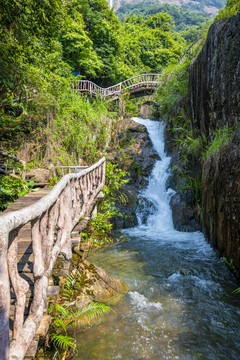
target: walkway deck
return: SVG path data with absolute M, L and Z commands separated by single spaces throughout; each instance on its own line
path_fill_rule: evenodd
M 17 261 L 18 270 L 19 274 L 23 279 L 27 280 L 29 285 L 29 289 L 26 295 L 27 301 L 25 306 L 24 315 L 28 315 L 30 307 L 33 297 L 33 289 L 34 285 L 33 280 L 33 253 L 31 237 L 31 227 L 29 223 L 25 224 L 19 232 L 17 239 L 18 252 Z M 23 197 L 16 200 L 16 202 L 11 205 L 5 210 L 3 214 L 6 214 L 13 211 L 17 211 L 22 209 L 35 203 L 50 192 L 51 188 L 44 188 L 37 192 L 31 192 Z M 14 316 L 15 305 L 16 299 L 16 295 L 11 287 L 11 296 L 10 319 L 10 340 L 12 335 Z
M 42 189 L 37 192 L 32 192 L 19 199 L 0 215 L 0 284 L 1 288 L 0 297 L 0 360 L 22 360 L 26 355 L 30 345 L 36 334 L 47 306 L 47 300 L 53 287 L 49 286 L 49 279 L 58 256 L 61 252 L 68 261 L 72 258 L 72 246 L 80 239 L 79 234 L 86 225 L 98 195 L 105 183 L 105 159 L 103 158 L 97 163 L 79 173 L 65 175 L 53 189 Z M 26 357 L 31 360 L 31 355 Z

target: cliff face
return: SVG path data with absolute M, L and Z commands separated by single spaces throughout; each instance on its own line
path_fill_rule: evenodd
M 191 65 L 189 82 L 190 104 L 192 123 L 208 137 L 213 131 L 226 125 L 234 129 L 235 134 L 231 142 L 221 148 L 219 152 L 215 152 L 206 159 L 202 171 L 202 204 L 203 210 L 202 223 L 205 234 L 211 243 L 218 251 L 220 256 L 225 256 L 234 265 L 236 277 L 240 278 L 240 132 L 239 128 L 240 120 L 240 14 L 234 16 L 228 20 L 222 19 L 212 25 L 209 31 L 208 38 L 199 55 Z
M 227 21 L 222 19 L 213 24 L 210 28 L 206 42 L 197 58 L 190 67 L 190 77 L 189 84 L 191 107 L 191 112 L 192 120 L 197 120 L 197 125 L 206 136 L 212 131 L 227 124 L 231 127 L 237 125 L 240 116 L 239 114 L 240 92 L 239 88 L 240 80 L 240 14 L 234 16 Z
M 232 142 L 223 148 L 218 156 L 212 156 L 208 158 L 204 165 L 203 172 L 203 192 L 202 196 L 203 216 L 203 227 L 206 235 L 213 247 L 217 249 L 219 255 L 227 258 L 229 262 L 233 264 L 236 277 L 240 280 L 240 130 L 238 130 Z

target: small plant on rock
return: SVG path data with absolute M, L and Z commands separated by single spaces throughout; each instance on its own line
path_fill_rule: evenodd
M 49 313 L 51 316 L 52 321 L 50 326 L 49 335 L 46 342 L 46 345 L 53 344 L 57 351 L 61 352 L 61 359 L 65 359 L 69 355 L 70 349 L 77 351 L 75 339 L 73 337 L 69 336 L 68 329 L 70 325 L 75 326 L 83 326 L 88 325 L 95 319 L 113 310 L 108 306 L 104 304 L 96 302 L 92 302 L 80 309 L 73 307 L 71 302 L 82 283 L 86 281 L 86 278 L 80 274 L 76 275 L 70 274 L 66 279 L 62 293 L 58 296 L 56 300 L 50 300 L 49 307 Z

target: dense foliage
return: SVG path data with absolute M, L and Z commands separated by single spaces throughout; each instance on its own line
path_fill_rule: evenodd
M 87 78 L 105 86 L 113 84 L 142 72 L 160 72 L 164 66 L 177 62 L 186 47 L 185 40 L 172 30 L 172 18 L 166 13 L 156 14 L 146 20 L 141 17 L 131 16 L 122 24 L 105 0 L 47 0 L 43 1 L 19 0 L 8 2 L 0 0 L 0 110 L 1 145 L 2 149 L 16 151 L 30 139 L 34 145 L 32 151 L 35 162 L 45 166 L 52 162 L 65 164 L 78 163 L 81 159 L 88 163 L 95 161 L 104 149 L 111 134 L 111 122 L 115 115 L 108 112 L 108 104 L 101 100 L 87 102 L 85 98 L 73 93 L 71 89 L 72 73 L 80 74 L 79 78 Z
M 168 14 L 156 15 L 161 17 L 161 21 L 152 26 L 142 18 L 130 17 L 125 23 L 121 23 L 115 13 L 110 9 L 106 0 L 76 0 L 68 3 L 66 10 L 67 14 L 60 41 L 63 47 L 64 60 L 71 65 L 73 70 L 103 86 L 111 85 L 142 72 L 147 71 L 155 71 L 167 63 L 179 58 L 184 49 L 184 41 L 178 36 L 172 33 L 171 19 Z M 164 59 L 156 53 L 156 48 L 160 48 L 164 49 Z
M 111 237 L 111 233 L 113 226 L 112 219 L 115 217 L 121 217 L 125 216 L 122 214 L 116 204 L 125 204 L 127 197 L 124 187 L 129 181 L 127 178 L 128 173 L 120 169 L 117 164 L 112 164 L 109 160 L 106 165 L 106 175 L 105 186 L 103 190 L 104 198 L 99 201 L 98 206 L 98 212 L 95 216 L 91 218 L 91 221 L 87 230 L 81 233 L 83 242 L 87 242 L 89 249 L 98 249 L 113 243 L 113 238 Z
M 203 12 L 199 12 L 191 10 L 187 6 L 172 5 L 174 4 L 159 3 L 153 0 L 146 0 L 139 3 L 125 3 L 118 9 L 117 14 L 122 22 L 126 17 L 134 15 L 141 16 L 145 19 L 148 19 L 149 17 L 161 12 L 165 12 L 169 14 L 173 18 L 174 22 L 173 26 L 173 30 L 179 32 L 187 41 L 191 42 L 198 38 L 206 28 L 211 18 L 209 14 Z
M 132 11 L 147 11 L 147 8 L 149 8 L 149 14 L 156 9 L 162 9 L 155 12 L 160 11 L 164 9 L 168 2 L 172 5 L 173 1 L 169 0 L 162 1 L 150 0 L 131 0 L 125 1 L 127 0 L 121 0 L 120 4 L 120 8 L 118 9 L 119 13 L 124 13 Z M 221 9 L 226 4 L 226 0 L 197 0 L 199 1 L 191 0 L 187 1 L 183 0 L 179 0 L 177 3 L 185 10 L 190 10 L 201 13 L 207 13 L 207 12 L 211 13 L 212 7 L 216 9 Z
M 59 0 L 52 0 L 43 2 L 30 0 L 26 1 L 20 0 L 6 3 L 1 0 L 0 5 L 0 51 L 0 63 L 1 67 L 0 86 L 1 106 L 24 90 L 29 80 L 29 67 L 33 66 L 37 69 L 43 69 L 47 74 L 51 71 L 63 77 L 68 77 L 71 71 L 79 73 L 85 77 L 106 85 L 115 83 L 141 71 L 148 65 L 140 58 L 138 49 L 136 49 L 138 60 L 137 66 L 129 61 L 132 55 L 133 45 L 139 48 L 142 44 L 142 34 L 145 30 L 152 41 L 156 43 L 161 30 L 170 41 L 163 43 L 159 38 L 159 46 L 167 49 L 177 57 L 183 50 L 183 43 L 179 37 L 173 36 L 171 29 L 165 25 L 170 22 L 169 15 L 162 15 L 162 21 L 158 25 L 158 33 L 149 28 L 149 24 L 143 21 L 140 23 L 133 20 L 135 31 L 131 33 L 132 28 L 121 23 L 118 18 L 110 8 L 106 0 L 70 0 L 63 2 Z M 151 57 L 151 50 L 148 55 Z
M 17 198 L 25 195 L 30 191 L 37 191 L 40 189 L 33 189 L 31 188 L 35 185 L 34 184 L 33 180 L 28 182 L 19 178 L 14 178 L 10 176 L 0 176 L 0 212 L 4 211 L 7 207 L 9 205 L 13 203 Z
M 231 17 L 231 16 L 240 12 L 240 4 L 239 0 L 228 0 L 226 6 L 222 9 L 219 11 L 218 15 L 217 15 L 215 20 L 217 20 L 221 18 L 226 18 Z

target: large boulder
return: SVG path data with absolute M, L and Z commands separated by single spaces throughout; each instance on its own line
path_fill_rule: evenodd
M 118 302 L 122 296 L 124 294 L 128 292 L 128 285 L 122 280 L 112 275 L 101 268 L 93 264 L 90 264 L 87 260 L 83 260 L 79 265 L 78 272 L 85 275 L 85 283 L 81 291 L 76 300 L 76 306 L 81 308 L 83 306 L 93 301 L 103 302 L 109 304 L 114 304 Z
M 51 171 L 47 169 L 41 168 L 37 168 L 39 169 L 33 169 L 29 171 L 26 172 L 26 177 L 33 181 L 37 183 L 48 183 L 51 175 Z
M 186 201 L 182 198 L 180 194 L 176 194 L 171 197 L 170 205 L 172 209 L 172 214 L 173 218 L 174 228 L 179 231 L 184 231 L 188 232 L 201 230 L 201 226 L 196 222 L 196 210 L 187 205 Z

